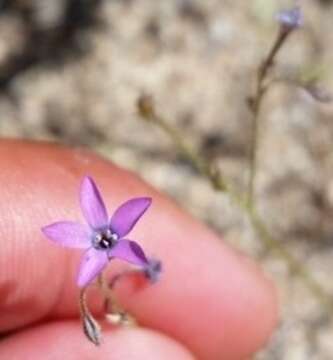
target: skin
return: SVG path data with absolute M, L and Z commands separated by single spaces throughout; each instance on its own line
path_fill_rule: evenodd
M 0 334 L 7 334 L 0 342 L 1 357 L 5 359 L 64 359 L 93 359 L 130 360 L 157 359 L 244 360 L 265 345 L 277 322 L 277 301 L 273 285 L 253 262 L 221 241 L 216 234 L 181 210 L 175 203 L 149 186 L 134 175 L 83 149 L 71 149 L 53 144 L 8 140 L 0 142 L 0 187 L 1 191 L 0 214 L 0 233 L 2 241 L 0 256 Z M 122 306 L 135 316 L 142 327 L 116 329 L 103 323 L 103 343 L 99 348 L 89 343 L 82 333 L 77 305 L 78 293 L 75 278 L 82 251 L 60 247 L 47 240 L 40 231 L 41 226 L 60 220 L 83 220 L 79 207 L 78 192 L 80 181 L 84 175 L 91 175 L 99 186 L 110 214 L 122 202 L 134 196 L 152 196 L 153 204 L 128 237 L 140 243 L 147 253 L 162 259 L 164 268 L 161 280 L 151 287 L 142 278 L 132 277 L 123 280 L 116 288 L 117 297 Z M 89 306 L 97 317 L 101 310 L 101 300 L 98 290 L 92 286 L 89 297 Z M 112 273 L 127 265 L 115 260 L 108 268 Z

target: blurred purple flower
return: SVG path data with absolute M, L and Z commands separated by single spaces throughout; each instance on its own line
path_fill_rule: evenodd
M 153 258 L 149 258 L 146 264 L 143 265 L 142 270 L 142 271 L 144 275 L 151 283 L 155 283 L 159 280 L 162 270 L 162 262 L 159 260 Z
M 276 17 L 278 22 L 279 22 L 284 30 L 290 31 L 295 29 L 298 28 L 303 25 L 303 16 L 301 10 L 299 6 L 296 6 L 288 10 L 283 10 L 279 12 L 278 13 Z
M 324 104 L 331 103 L 333 100 L 332 94 L 326 89 L 316 84 L 309 84 L 305 86 L 304 85 L 304 89 L 311 95 L 313 99 L 319 102 Z
M 80 193 L 80 200 L 82 212 L 88 224 L 84 225 L 76 222 L 66 221 L 57 222 L 49 225 L 42 228 L 42 232 L 50 239 L 60 245 L 75 248 L 80 248 L 87 249 L 81 262 L 77 279 L 77 285 L 82 288 L 86 286 L 94 280 L 103 270 L 111 258 L 118 258 L 138 266 L 143 267 L 148 266 L 149 263 L 141 247 L 135 242 L 124 238 L 132 229 L 151 204 L 151 198 L 145 197 L 131 199 L 121 205 L 109 219 L 106 208 L 98 189 L 92 178 L 86 176 L 82 181 Z

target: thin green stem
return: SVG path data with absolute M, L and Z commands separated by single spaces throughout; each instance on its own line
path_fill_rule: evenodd
M 259 68 L 257 73 L 255 93 L 250 102 L 250 108 L 253 114 L 250 153 L 250 171 L 248 189 L 248 203 L 255 207 L 255 199 L 254 195 L 257 169 L 257 158 L 260 127 L 260 111 L 263 98 L 267 90 L 269 85 L 265 85 L 268 73 L 274 64 L 275 57 L 285 42 L 288 36 L 291 32 L 285 28 L 281 28 L 273 45 L 265 59 Z
M 96 345 L 97 346 L 99 346 L 101 342 L 101 330 L 99 325 L 90 312 L 88 306 L 87 307 L 86 294 L 86 288 L 84 288 L 80 290 L 79 301 L 79 307 L 84 333 L 88 339 L 90 341 Z
M 122 311 L 116 300 L 111 288 L 109 287 L 105 278 L 103 274 L 100 274 L 97 279 L 98 279 L 98 284 L 103 296 L 104 300 L 104 309 L 106 313 L 106 314 L 111 313 L 118 313 Z
M 241 195 L 234 191 L 228 183 L 218 171 L 204 158 L 199 155 L 184 139 L 183 135 L 179 133 L 177 129 L 170 126 L 162 116 L 156 114 L 151 98 L 150 97 L 151 105 L 151 110 L 149 114 L 142 112 L 139 105 L 139 112 L 142 117 L 164 131 L 174 142 L 178 149 L 201 174 L 209 180 L 214 188 L 218 191 L 224 191 L 230 198 L 237 207 L 246 213 L 251 223 L 264 247 L 273 252 L 287 263 L 290 270 L 297 274 L 306 285 L 316 299 L 326 308 L 329 313 L 333 316 L 333 302 L 330 296 L 316 279 L 311 274 L 302 263 L 297 260 L 285 247 L 280 240 L 272 237 L 267 227 L 260 217 L 253 205 L 246 200 Z
M 177 147 L 179 152 L 188 160 L 197 171 L 211 180 L 214 187 L 218 187 L 219 191 L 226 191 L 228 187 L 227 183 L 225 183 L 215 167 L 205 161 L 194 149 L 189 143 L 185 141 L 180 133 L 173 127 L 159 114 L 155 112 L 153 101 L 151 97 L 143 95 L 143 96 L 139 98 L 137 104 L 139 113 L 143 119 L 156 125 L 160 128 L 170 137 Z
M 104 308 L 106 315 L 106 319 L 110 321 L 114 325 L 135 325 L 136 323 L 135 319 L 122 308 L 117 301 L 113 293 L 113 287 L 110 287 L 102 273 L 98 277 L 98 283 L 104 298 Z M 117 275 L 114 276 L 118 279 Z
M 287 250 L 279 240 L 272 237 L 267 228 L 260 218 L 255 209 L 249 208 L 248 214 L 249 214 L 252 223 L 257 232 L 265 247 L 273 251 L 280 257 L 284 259 L 288 265 L 290 271 L 298 275 L 303 281 L 307 285 L 308 289 L 312 292 L 319 301 L 328 311 L 333 316 L 333 301 L 331 296 L 325 290 L 322 286 L 312 275 L 310 271 Z

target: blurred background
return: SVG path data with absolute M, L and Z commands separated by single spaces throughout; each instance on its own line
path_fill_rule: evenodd
M 301 280 L 289 269 L 285 262 L 262 245 L 246 217 L 224 194 L 214 192 L 206 179 L 199 175 L 185 158 L 179 155 L 172 142 L 162 131 L 139 119 L 136 107 L 137 98 L 144 93 L 153 95 L 159 112 L 208 159 L 214 160 L 223 174 L 238 189 L 243 189 L 248 181 L 252 115 L 247 100 L 253 91 L 255 72 L 276 38 L 278 25 L 274 17 L 277 11 L 292 5 L 291 1 L 259 0 L 1 0 L 0 5 L 0 135 L 4 137 L 51 140 L 75 146 L 87 146 L 119 164 L 138 173 L 150 183 L 169 194 L 183 207 L 221 233 L 227 241 L 258 260 L 278 284 L 282 308 L 280 327 L 271 341 L 255 359 L 322 360 L 333 359 L 333 332 L 328 314 Z M 274 72 L 277 78 L 291 81 L 277 81 L 264 99 L 261 111 L 256 196 L 260 212 L 271 233 L 297 258 L 306 266 L 327 292 L 333 294 L 333 167 L 333 106 L 329 101 L 329 93 L 333 88 L 333 33 L 332 29 L 333 0 L 300 0 L 304 17 L 304 26 L 292 34 L 278 56 Z M 315 79 L 323 101 L 294 83 L 297 79 Z

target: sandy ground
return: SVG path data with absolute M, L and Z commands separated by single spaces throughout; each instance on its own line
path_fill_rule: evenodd
M 322 360 L 333 358 L 332 326 L 327 313 L 299 278 L 289 271 L 284 261 L 262 246 L 244 215 L 230 203 L 227 195 L 215 193 L 208 184 L 176 151 L 171 141 L 162 132 L 139 120 L 135 107 L 137 97 L 143 92 L 153 94 L 160 112 L 207 158 L 214 159 L 225 176 L 239 189 L 243 189 L 249 176 L 248 156 L 251 139 L 251 115 L 246 100 L 251 93 L 256 69 L 270 47 L 277 32 L 274 11 L 292 2 L 267 0 L 240 1 L 223 0 L 118 0 L 100 1 L 96 9 L 89 0 L 89 11 L 78 13 L 81 3 L 64 13 L 65 1 L 4 1 L 0 15 L 0 134 L 4 136 L 57 140 L 68 144 L 89 146 L 119 164 L 137 172 L 149 182 L 172 196 L 185 208 L 220 232 L 226 240 L 259 260 L 278 285 L 283 313 L 280 328 L 266 348 L 255 359 Z M 333 294 L 331 275 L 333 268 L 333 104 L 318 103 L 303 89 L 289 83 L 279 82 L 272 87 L 264 101 L 260 117 L 259 160 L 256 193 L 260 210 L 272 233 L 307 267 L 328 293 Z M 332 47 L 333 33 L 331 29 L 333 6 L 331 1 L 303 0 L 305 25 L 291 37 L 279 55 L 275 72 L 276 78 L 319 75 L 321 87 L 333 90 Z

